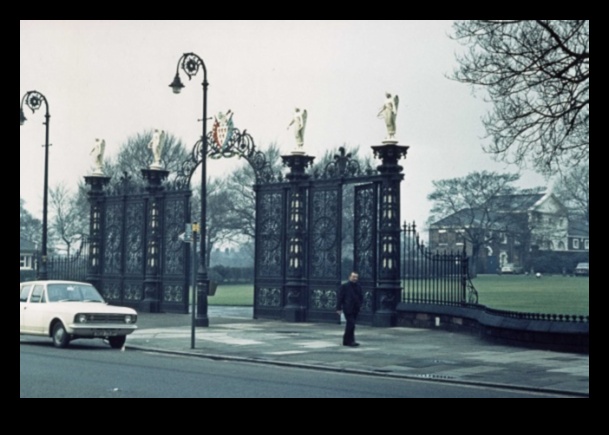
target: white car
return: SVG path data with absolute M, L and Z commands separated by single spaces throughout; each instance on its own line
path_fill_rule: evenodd
M 20 283 L 20 335 L 31 335 L 51 337 L 55 346 L 61 348 L 67 347 L 71 340 L 86 338 L 100 338 L 108 341 L 112 348 L 122 348 L 128 335 L 136 330 L 137 312 L 132 308 L 108 305 L 95 287 L 88 283 L 82 282 L 46 280 L 48 281 L 33 281 Z
M 513 266 L 515 265 L 510 263 L 503 266 L 502 266 L 500 270 L 501 274 L 522 274 L 523 272 L 523 268 L 519 266 Z

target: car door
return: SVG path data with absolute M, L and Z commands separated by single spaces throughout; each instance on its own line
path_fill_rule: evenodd
M 23 316 L 24 328 L 28 333 L 39 334 L 43 334 L 49 320 L 48 305 L 46 301 L 45 290 L 44 285 L 40 284 L 34 284 L 27 303 Z
M 28 332 L 29 330 L 25 320 L 29 302 L 28 302 L 31 290 L 33 286 L 30 284 L 21 284 L 20 287 L 20 333 Z

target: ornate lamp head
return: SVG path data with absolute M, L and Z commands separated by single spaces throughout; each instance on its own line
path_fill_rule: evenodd
M 172 83 L 169 85 L 172 89 L 174 94 L 178 94 L 182 91 L 180 90 L 185 87 L 181 81 L 181 80 L 178 73 L 177 72 Z

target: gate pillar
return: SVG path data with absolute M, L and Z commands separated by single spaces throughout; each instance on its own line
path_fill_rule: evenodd
M 85 176 L 85 182 L 90 188 L 88 196 L 90 207 L 90 218 L 89 227 L 90 231 L 89 260 L 87 270 L 87 276 L 86 280 L 96 287 L 101 292 L 101 258 L 102 226 L 105 196 L 104 187 L 110 182 L 110 177 L 106 177 L 101 175 L 92 175 L 90 176 Z
M 309 177 L 304 170 L 313 163 L 314 157 L 296 153 L 282 157 L 283 162 L 291 171 L 285 176 L 290 183 L 288 195 L 287 213 L 288 219 L 286 237 L 287 257 L 286 280 L 284 284 L 285 305 L 283 311 L 285 321 L 292 322 L 305 322 L 308 304 L 307 283 L 305 277 L 306 266 L 305 261 L 306 211 L 306 188 L 305 183 Z
M 397 316 L 396 307 L 400 299 L 401 284 L 400 279 L 400 258 L 401 254 L 400 245 L 400 183 L 403 178 L 403 168 L 397 162 L 405 156 L 409 147 L 398 145 L 394 143 L 389 143 L 384 145 L 372 146 L 375 157 L 381 159 L 381 165 L 377 168 L 382 177 L 379 203 L 380 207 L 378 242 L 378 281 L 375 289 L 374 304 L 373 326 L 389 327 L 397 325 Z
M 162 206 L 163 198 L 163 190 L 162 181 L 167 178 L 169 171 L 157 169 L 141 169 L 142 175 L 147 182 L 147 190 L 149 194 L 147 214 L 146 261 L 144 283 L 144 298 L 140 303 L 139 310 L 143 312 L 156 313 L 160 312 L 161 290 L 161 281 L 160 277 L 161 269 L 161 249 L 162 223 L 164 207 Z

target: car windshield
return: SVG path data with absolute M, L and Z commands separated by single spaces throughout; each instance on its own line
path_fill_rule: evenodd
M 50 302 L 70 302 L 74 301 L 83 302 L 98 302 L 103 303 L 104 301 L 102 297 L 99 293 L 93 286 L 84 284 L 58 283 L 56 284 L 49 284 L 47 288 L 48 300 Z

